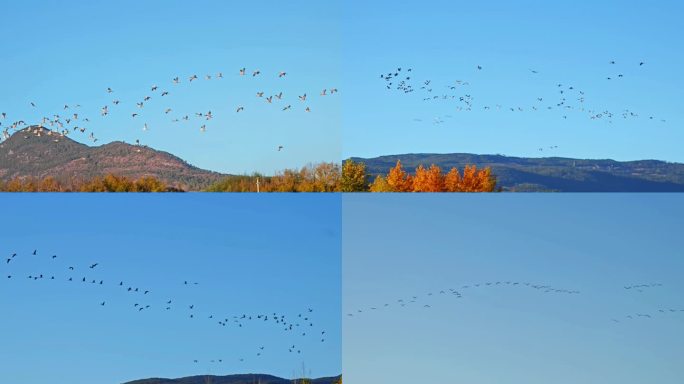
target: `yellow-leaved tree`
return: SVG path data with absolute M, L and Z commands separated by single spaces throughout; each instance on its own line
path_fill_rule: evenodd
M 341 192 L 359 192 L 367 190 L 367 182 L 366 165 L 362 162 L 355 162 L 351 159 L 347 159 L 342 166 L 342 173 L 340 183 L 340 188 Z
M 387 180 L 384 176 L 380 175 L 378 175 L 373 182 L 370 187 L 370 192 L 393 192 L 393 191 L 392 187 L 388 184 Z

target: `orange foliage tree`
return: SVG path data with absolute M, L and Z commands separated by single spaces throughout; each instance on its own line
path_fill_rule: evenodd
M 415 176 L 413 179 L 413 192 L 445 192 L 445 181 L 440 168 L 436 165 L 432 164 L 429 169 L 425 169 L 421 164 L 416 169 Z
M 399 160 L 396 166 L 390 169 L 386 177 L 381 175 L 377 177 L 370 187 L 370 192 L 493 192 L 496 187 L 496 180 L 489 168 L 478 170 L 475 165 L 465 166 L 462 175 L 455 166 L 444 176 L 440 167 L 434 164 L 427 168 L 422 165 L 417 166 L 414 177 L 404 171 Z
M 460 181 L 457 185 L 455 192 L 491 192 L 495 190 L 496 184 L 495 178 L 492 176 L 490 167 L 478 171 L 475 165 L 470 166 L 465 166 Z
M 400 159 L 398 160 L 395 166 L 389 172 L 386 178 L 387 183 L 391 188 L 395 192 L 411 192 L 413 189 L 413 180 L 412 176 L 403 170 Z

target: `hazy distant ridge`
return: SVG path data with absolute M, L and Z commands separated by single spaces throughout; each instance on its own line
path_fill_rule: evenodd
M 132 381 L 123 384 L 204 384 L 208 383 L 215 384 L 252 384 L 256 383 L 265 384 L 293 384 L 292 380 L 281 378 L 275 376 L 260 374 L 238 374 L 240 375 L 217 376 L 194 376 L 176 379 L 154 378 Z M 309 382 L 313 384 L 335 384 L 339 382 L 340 376 L 329 377 L 313 379 Z
M 538 158 L 511 157 L 500 155 L 480 155 L 463 153 L 443 154 L 406 154 L 382 156 L 373 158 L 352 158 L 353 160 L 365 162 L 371 175 L 384 174 L 400 160 L 406 169 L 412 172 L 418 164 L 428 165 L 435 164 L 447 170 L 454 166 L 462 170 L 465 165 L 474 164 L 480 167 L 491 167 L 493 172 L 497 176 L 498 184 L 506 190 L 525 191 L 605 192 L 684 192 L 684 164 L 652 160 L 643 160 L 622 162 L 608 159 L 600 160 L 565 158 L 558 157 Z

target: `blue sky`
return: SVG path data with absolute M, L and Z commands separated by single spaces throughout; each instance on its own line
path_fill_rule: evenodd
M 526 0 L 476 2 L 431 0 L 418 3 L 386 1 L 358 2 L 314 1 L 237 3 L 205 0 L 189 4 L 180 1 L 106 2 L 28 0 L 6 5 L 0 18 L 0 73 L 4 74 L 0 111 L 9 114 L 3 125 L 19 119 L 34 123 L 44 115 L 78 113 L 82 121 L 73 124 L 90 130 L 70 137 L 91 144 L 88 134 L 92 129 L 100 144 L 116 140 L 141 143 L 176 154 L 192 164 L 217 171 L 235 173 L 272 172 L 317 161 L 334 161 L 351 156 L 371 156 L 412 152 L 457 152 L 494 153 L 516 156 L 558 156 L 628 160 L 649 158 L 684 162 L 679 146 L 684 138 L 678 101 L 682 98 L 684 55 L 677 47 L 683 31 L 678 19 L 684 6 L 675 0 L 646 3 L 634 1 L 580 1 L 565 3 Z M 431 79 L 432 95 L 472 96 L 472 111 L 458 111 L 458 99 L 423 101 L 425 90 L 407 94 L 386 90 L 379 75 L 398 68 L 411 69 L 414 86 Z M 284 98 L 270 105 L 255 94 L 271 95 L 283 91 Z M 340 88 L 340 93 L 331 97 L 318 96 L 322 89 Z M 611 110 L 612 118 L 589 119 L 591 109 L 596 114 Z M 193 115 L 210 111 L 215 116 L 209 122 Z M 146 96 L 152 97 L 141 110 L 134 105 Z M 103 119 L 98 112 L 108 104 L 110 114 Z M 469 84 L 449 91 L 457 79 Z M 584 92 L 584 111 L 580 111 L 579 92 Z M 248 74 L 257 69 L 263 73 L 254 79 Z M 200 78 L 189 85 L 188 78 L 195 73 Z M 289 73 L 283 80 L 276 77 L 281 70 Z M 170 80 L 178 75 L 182 82 L 176 86 Z M 190 121 L 171 122 L 188 114 Z M 246 66 L 247 77 L 236 74 Z M 306 103 L 297 99 L 306 92 Z M 558 108 L 561 96 L 567 102 Z M 214 79 L 222 71 L 224 79 Z
M 418 2 L 375 1 L 344 7 L 342 52 L 344 92 L 343 155 L 368 157 L 387 154 L 431 152 L 436 153 L 466 152 L 518 156 L 557 156 L 627 160 L 647 158 L 683 162 L 684 154 L 679 147 L 684 138 L 680 102 L 682 95 L 684 57 L 679 38 L 684 32 L 680 19 L 684 6 L 680 1 L 590 1 L 556 2 L 527 0 L 519 1 L 469 1 L 430 0 Z M 415 91 L 409 94 L 387 89 L 379 75 L 394 71 L 401 66 L 404 76 L 411 67 Z M 423 101 L 427 92 L 418 88 L 424 80 L 431 80 L 432 95 L 471 95 L 472 111 L 457 111 L 458 99 Z M 589 109 L 615 113 L 612 124 L 606 116 L 593 120 L 589 118 Z M 446 85 L 456 85 L 456 79 L 470 83 L 451 92 Z M 585 111 L 579 112 L 579 91 L 583 92 Z M 640 116 L 623 119 L 621 115 L 625 109 Z M 568 101 L 560 108 L 556 105 L 564 95 Z M 562 109 L 571 104 L 573 109 Z
M 21 119 L 33 124 L 46 115 L 61 114 L 63 123 L 68 113 L 79 113 L 81 121 L 70 124 L 88 128 L 86 134 L 71 134 L 72 139 L 92 144 L 87 134 L 92 130 L 100 145 L 118 139 L 131 143 L 138 139 L 142 143 L 175 154 L 195 165 L 217 171 L 239 173 L 258 171 L 269 173 L 288 167 L 300 167 L 309 162 L 340 160 L 340 125 L 341 101 L 337 96 L 319 97 L 321 89 L 340 88 L 340 3 L 311 1 L 241 3 L 203 0 L 190 3 L 179 1 L 47 1 L 32 0 L 4 4 L 0 22 L 0 72 L 3 78 L 0 112 L 8 113 L 2 127 Z M 255 95 L 264 91 L 264 97 L 283 92 L 283 98 L 270 105 Z M 215 116 L 210 122 L 194 116 L 209 111 Z M 136 106 L 146 95 L 152 97 L 141 110 Z M 100 109 L 109 104 L 109 115 L 102 119 Z M 247 68 L 248 75 L 239 77 L 239 68 Z M 171 122 L 188 114 L 190 121 Z M 189 84 L 188 79 L 194 73 L 200 78 Z M 262 74 L 253 79 L 251 72 L 259 69 Z M 305 92 L 307 97 L 306 103 L 297 99 Z M 171 80 L 179 76 L 182 83 L 175 85 Z M 284 78 L 277 78 L 280 71 L 288 72 Z M 218 72 L 223 72 L 224 79 L 214 78 Z M 244 111 L 236 114 L 237 106 L 244 106 Z M 154 92 L 150 91 L 153 85 L 160 87 Z M 170 94 L 161 98 L 163 89 Z M 281 111 L 288 104 L 292 110 Z M 206 133 L 199 133 L 205 123 Z M 204 80 L 209 73 L 213 80 Z M 105 92 L 110 86 L 114 93 Z M 133 119 L 131 113 L 141 114 Z
M 4 195 L 0 274 L 0 327 L 4 330 L 0 350 L 3 367 L 0 378 L 3 382 L 43 383 L 57 378 L 65 383 L 118 382 L 150 377 L 178 377 L 199 374 L 266 373 L 289 377 L 304 365 L 315 376 L 341 374 L 341 322 L 340 197 L 335 195 L 246 195 L 227 198 L 218 195 L 114 196 L 43 194 L 39 195 Z M 271 321 L 241 320 L 243 327 L 233 322 L 233 315 L 275 313 L 301 325 L 287 332 Z M 225 317 L 231 318 L 225 328 L 216 323 Z M 46 278 L 32 281 L 26 277 L 42 274 Z M 81 278 L 96 279 L 97 284 L 82 283 Z M 139 313 L 135 304 L 152 306 Z M 138 293 L 127 293 L 127 286 L 141 289 Z M 302 354 L 288 352 L 293 343 Z M 16 252 L 17 256 L 7 265 L 6 259 Z M 170 298 L 172 310 L 165 309 Z M 299 313 L 310 320 L 300 320 Z M 222 358 L 223 363 L 209 363 Z
M 391 382 L 396 384 L 426 382 L 505 383 L 585 383 L 622 384 L 651 382 L 679 383 L 684 372 L 680 363 L 684 350 L 684 291 L 681 230 L 684 207 L 682 195 L 616 194 L 571 194 L 563 195 L 469 195 L 456 199 L 443 195 L 408 196 L 343 195 L 343 369 L 347 382 Z M 581 292 L 577 294 L 548 293 L 525 286 L 525 282 Z M 624 289 L 635 284 L 663 284 L 652 288 Z M 474 284 L 501 281 L 500 285 L 474 287 Z M 461 299 L 450 293 L 449 288 L 459 291 Z M 407 307 L 399 306 L 402 298 Z

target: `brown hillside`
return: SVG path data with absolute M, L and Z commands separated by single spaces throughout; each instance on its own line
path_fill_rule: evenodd
M 25 178 L 42 179 L 49 176 L 61 181 L 86 180 L 107 174 L 113 174 L 135 179 L 145 176 L 151 176 L 163 181 L 168 185 L 188 190 L 196 190 L 204 188 L 227 175 L 194 167 L 181 159 L 166 152 L 155 150 L 149 147 L 132 145 L 121 142 L 113 142 L 101 146 L 91 147 L 60 135 L 43 127 L 34 126 L 18 131 L 0 145 L 0 180 L 6 181 L 16 178 Z

